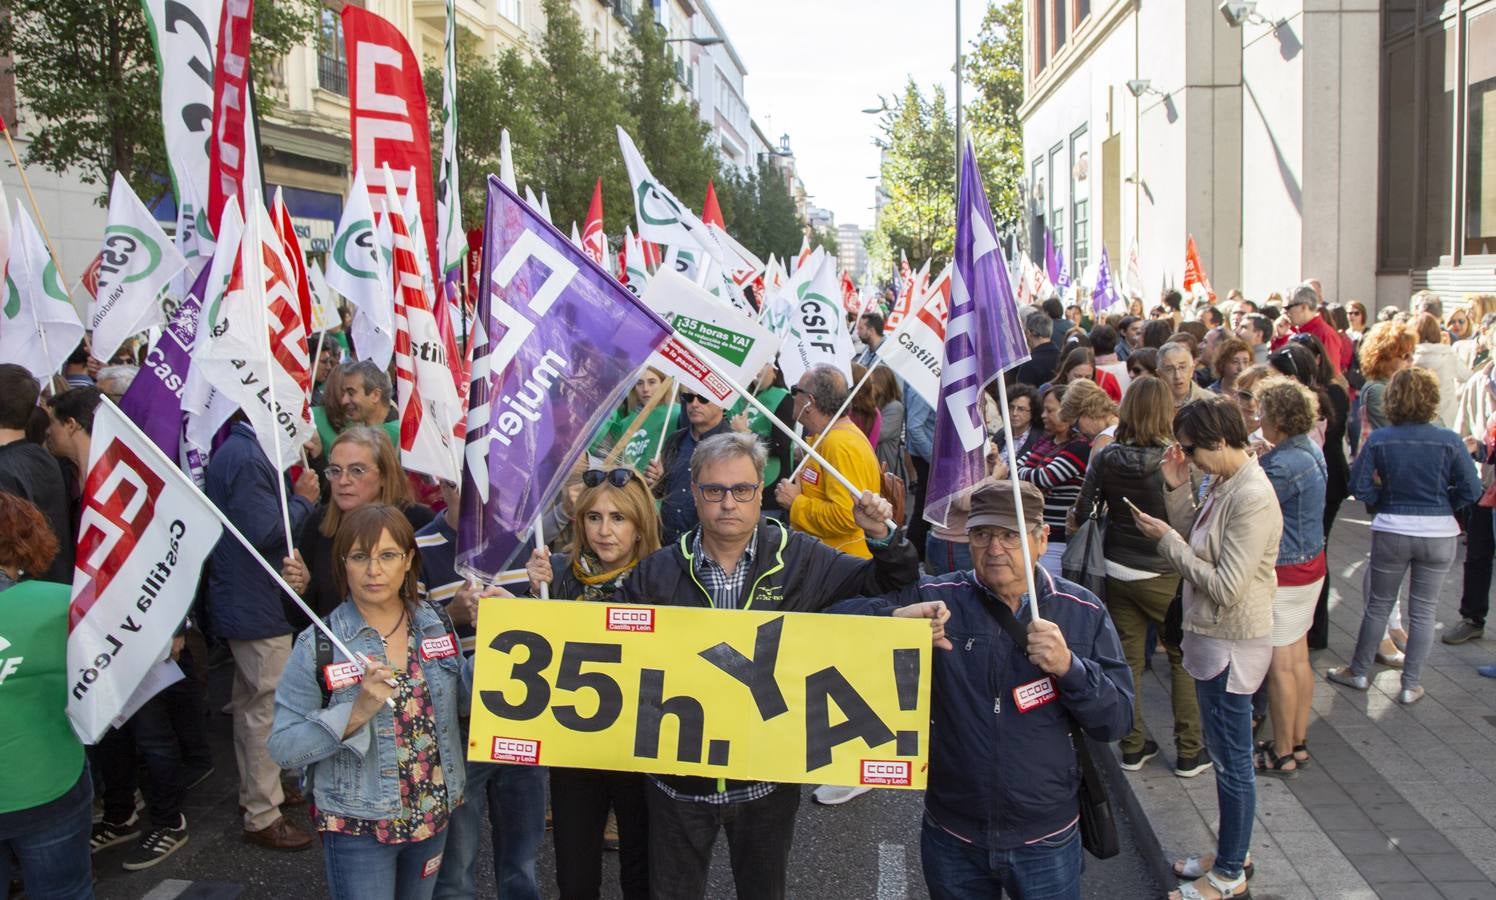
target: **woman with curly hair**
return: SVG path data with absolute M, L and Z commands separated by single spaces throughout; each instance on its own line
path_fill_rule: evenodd
M 1360 393 L 1361 423 L 1361 438 L 1363 443 L 1373 430 L 1389 425 L 1384 406 L 1385 393 L 1392 377 L 1398 372 L 1412 364 L 1412 355 L 1417 344 L 1417 336 L 1403 324 L 1389 321 L 1378 323 L 1368 331 L 1362 341 L 1360 352 L 1361 369 L 1367 379 Z
M 0 631 L 9 643 L 6 655 L 18 666 L 5 681 L 5 702 L 0 704 L 0 730 L 6 750 L 6 765 L 0 768 L 0 885 L 10 886 L 14 857 L 28 897 L 91 898 L 90 838 L 93 791 L 83 748 L 65 716 L 70 682 L 66 656 L 71 586 L 33 579 L 48 572 L 60 545 L 37 506 L 12 494 L 0 493 Z
M 1467 447 L 1453 431 L 1434 424 L 1440 400 L 1440 382 L 1432 372 L 1415 367 L 1396 373 L 1388 387 L 1385 406 L 1390 425 L 1372 433 L 1354 464 L 1351 477 L 1354 496 L 1366 503 L 1373 513 L 1367 604 L 1351 664 L 1328 672 L 1329 680 L 1363 691 L 1369 686 L 1369 671 L 1401 585 L 1411 572 L 1408 602 L 1409 635 L 1402 668 L 1402 689 L 1395 698 L 1400 704 L 1411 704 L 1422 698 L 1421 669 L 1433 642 L 1434 613 L 1443 581 L 1455 558 L 1460 530 L 1453 512 L 1476 502 L 1482 491 Z
M 1253 355 L 1251 346 L 1239 338 L 1229 338 L 1219 344 L 1211 360 L 1211 370 L 1216 380 L 1208 386 L 1210 390 L 1216 393 L 1230 396 L 1235 389 L 1238 376 L 1253 365 Z

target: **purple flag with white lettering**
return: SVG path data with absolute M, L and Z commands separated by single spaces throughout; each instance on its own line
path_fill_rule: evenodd
M 1092 295 L 1092 311 L 1094 316 L 1100 316 L 1112 311 L 1114 305 L 1122 304 L 1122 299 L 1117 291 L 1114 277 L 1110 269 L 1109 259 L 1106 248 L 1103 246 L 1097 269 L 1096 280 Z
M 204 266 L 185 297 L 147 354 L 144 365 L 121 398 L 118 407 L 171 459 L 184 463 L 182 437 L 185 417 L 182 407 L 182 397 L 192 359 L 191 355 L 198 327 L 202 298 L 207 288 L 211 266 Z M 187 461 L 189 471 L 200 467 L 200 461 Z
M 983 387 L 1007 370 L 1028 360 L 1030 355 L 1000 248 L 970 142 L 964 150 L 959 187 L 951 294 L 935 429 L 933 455 L 924 516 L 927 521 L 944 527 L 952 498 L 984 478 L 986 432 L 981 410 Z
M 1046 274 L 1052 284 L 1058 285 L 1061 275 L 1061 264 L 1053 238 L 1052 232 L 1046 226 L 1044 230 L 1045 246 L 1044 261 Z
M 477 308 L 456 564 L 461 572 L 487 579 L 506 568 L 524 544 L 537 518 L 558 491 L 589 440 L 634 382 L 637 371 L 671 332 L 668 325 L 494 176 L 490 175 Z

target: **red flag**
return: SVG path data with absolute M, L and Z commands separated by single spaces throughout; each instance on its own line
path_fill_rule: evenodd
M 305 331 L 309 336 L 314 330 L 310 286 L 303 254 L 287 209 L 283 201 L 282 191 L 278 189 L 274 201 L 272 212 L 273 224 L 282 244 L 295 286 L 299 308 Z
M 1211 286 L 1192 235 L 1188 235 L 1187 240 L 1185 272 L 1183 282 L 1184 292 L 1192 296 L 1203 293 L 1208 296 L 1210 303 L 1215 304 L 1217 297 Z
M 467 230 L 467 287 L 464 314 L 467 320 L 471 321 L 475 311 L 479 288 L 479 274 L 481 270 L 481 256 L 483 240 L 483 231 L 480 227 Z
M 348 73 L 353 168 L 365 171 L 371 198 L 384 197 L 384 165 L 389 167 L 396 188 L 403 194 L 409 188 L 413 170 L 430 261 L 441 259 L 436 247 L 437 227 L 426 95 L 423 88 L 420 64 L 403 35 L 388 20 L 348 3 L 342 13 Z
M 843 307 L 845 312 L 861 315 L 861 305 L 856 286 L 848 274 L 844 270 L 840 275 L 840 283 L 843 296 Z
M 725 231 L 725 224 L 715 192 L 713 181 L 709 179 L 701 220 L 707 224 L 715 225 Z
M 209 200 L 209 221 L 212 228 L 218 228 L 224 205 L 229 196 L 237 197 L 243 209 L 249 208 L 244 189 L 246 179 L 254 186 L 259 186 L 258 154 L 250 116 L 249 61 L 254 0 L 225 0 L 220 20 L 213 82 L 214 88 L 213 129 L 210 144 Z
M 606 256 L 606 241 L 603 228 L 603 207 L 601 177 L 596 182 L 594 192 L 582 233 L 582 245 L 585 253 L 600 265 L 605 265 L 604 260 Z

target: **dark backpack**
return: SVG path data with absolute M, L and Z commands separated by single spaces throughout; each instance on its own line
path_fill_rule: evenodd
M 334 661 L 334 648 L 330 639 L 321 629 L 316 629 L 314 633 L 315 655 L 315 670 L 321 694 L 321 708 L 328 708 L 333 691 L 327 683 L 326 670 Z M 459 642 L 455 627 L 445 606 L 428 601 L 424 601 L 438 616 L 446 632 L 451 635 L 454 642 Z

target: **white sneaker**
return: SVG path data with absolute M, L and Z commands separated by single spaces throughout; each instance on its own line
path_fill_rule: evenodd
M 817 787 L 812 794 L 813 801 L 821 805 L 841 805 L 869 792 L 873 788 L 862 786 L 855 787 L 823 785 Z

